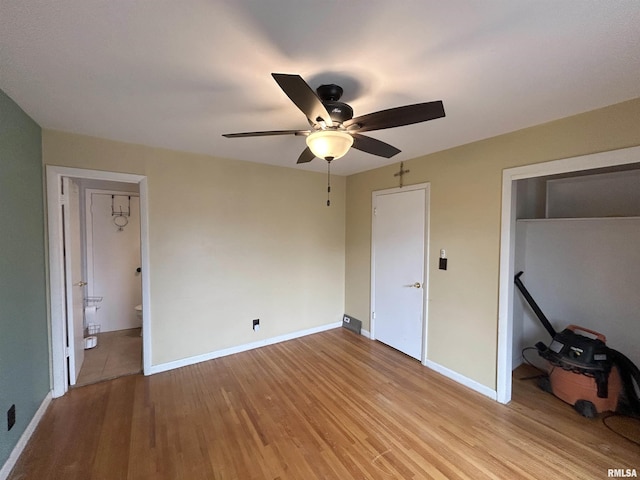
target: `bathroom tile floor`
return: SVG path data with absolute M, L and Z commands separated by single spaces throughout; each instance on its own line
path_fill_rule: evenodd
M 141 328 L 130 329 L 108 332 L 98 334 L 98 341 L 96 347 L 85 351 L 85 358 L 75 386 L 82 386 L 126 375 L 135 374 L 142 371 L 142 338 L 140 334 Z

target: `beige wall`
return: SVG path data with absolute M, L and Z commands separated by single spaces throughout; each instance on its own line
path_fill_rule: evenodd
M 506 168 L 640 145 L 640 98 L 624 103 L 411 160 L 404 163 L 411 171 L 405 178 L 405 184 L 431 183 L 430 267 L 428 335 L 428 359 L 491 388 L 496 386 L 499 260 L 502 170 Z M 393 176 L 398 164 L 350 176 L 347 180 L 347 222 L 345 312 L 363 320 L 363 328 L 369 329 L 370 297 L 371 191 L 398 186 L 398 180 Z M 441 247 L 447 250 L 448 271 L 437 270 L 437 260 Z
M 334 177 L 331 208 L 326 207 L 325 175 L 123 143 L 47 130 L 43 132 L 43 163 L 48 164 L 147 175 L 149 188 L 150 272 L 154 365 L 335 322 L 346 312 L 362 320 L 364 329 L 369 329 L 371 191 L 397 186 L 397 164 L 344 178 Z M 405 184 L 431 182 L 431 214 L 428 359 L 495 389 L 496 366 L 501 177 L 503 168 L 640 145 L 640 98 L 606 108 L 411 160 L 405 164 L 412 172 L 405 177 Z M 439 248 L 447 248 L 450 269 L 441 272 L 436 265 Z M 255 334 L 251 329 L 251 319 L 261 318 L 261 331 Z
M 345 214 L 345 177 L 332 179 L 332 207 L 326 207 L 326 175 L 321 174 L 134 145 L 54 131 L 44 130 L 43 135 L 43 160 L 45 164 L 147 175 L 149 198 L 149 237 L 152 326 L 152 364 L 156 365 L 340 321 L 344 306 Z M 253 333 L 251 320 L 260 317 L 261 331 Z

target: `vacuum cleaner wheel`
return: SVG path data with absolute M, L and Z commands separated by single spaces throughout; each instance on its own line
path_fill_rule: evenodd
M 580 414 L 585 417 L 590 418 L 595 418 L 598 412 L 594 404 L 587 400 L 577 400 L 574 405 L 574 409 Z
M 540 377 L 537 382 L 538 387 L 544 391 L 548 393 L 552 393 L 553 395 L 553 390 L 551 386 L 550 380 L 548 376 L 543 376 L 545 377 Z

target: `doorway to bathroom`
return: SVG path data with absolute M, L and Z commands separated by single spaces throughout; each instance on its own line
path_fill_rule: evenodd
M 83 261 L 86 283 L 84 318 L 85 351 L 83 364 L 77 373 L 76 386 L 81 386 L 142 371 L 142 317 L 141 312 L 142 298 L 140 244 L 140 207 L 138 186 L 125 183 L 79 179 L 81 204 L 85 207 L 81 222 L 82 228 Z
M 61 396 L 71 387 L 150 370 L 149 282 L 143 272 L 148 271 L 148 229 L 146 176 L 51 166 L 47 166 L 47 195 L 50 275 L 51 341 L 53 376 L 53 397 Z M 69 266 L 73 264 L 81 266 L 72 271 Z

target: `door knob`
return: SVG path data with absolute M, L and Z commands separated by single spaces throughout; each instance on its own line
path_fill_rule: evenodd
M 416 282 L 412 285 L 415 288 L 419 288 L 417 289 L 421 288 L 422 285 L 418 282 Z
M 81 281 L 74 284 L 74 286 L 78 286 L 82 287 L 87 285 L 87 282 Z

